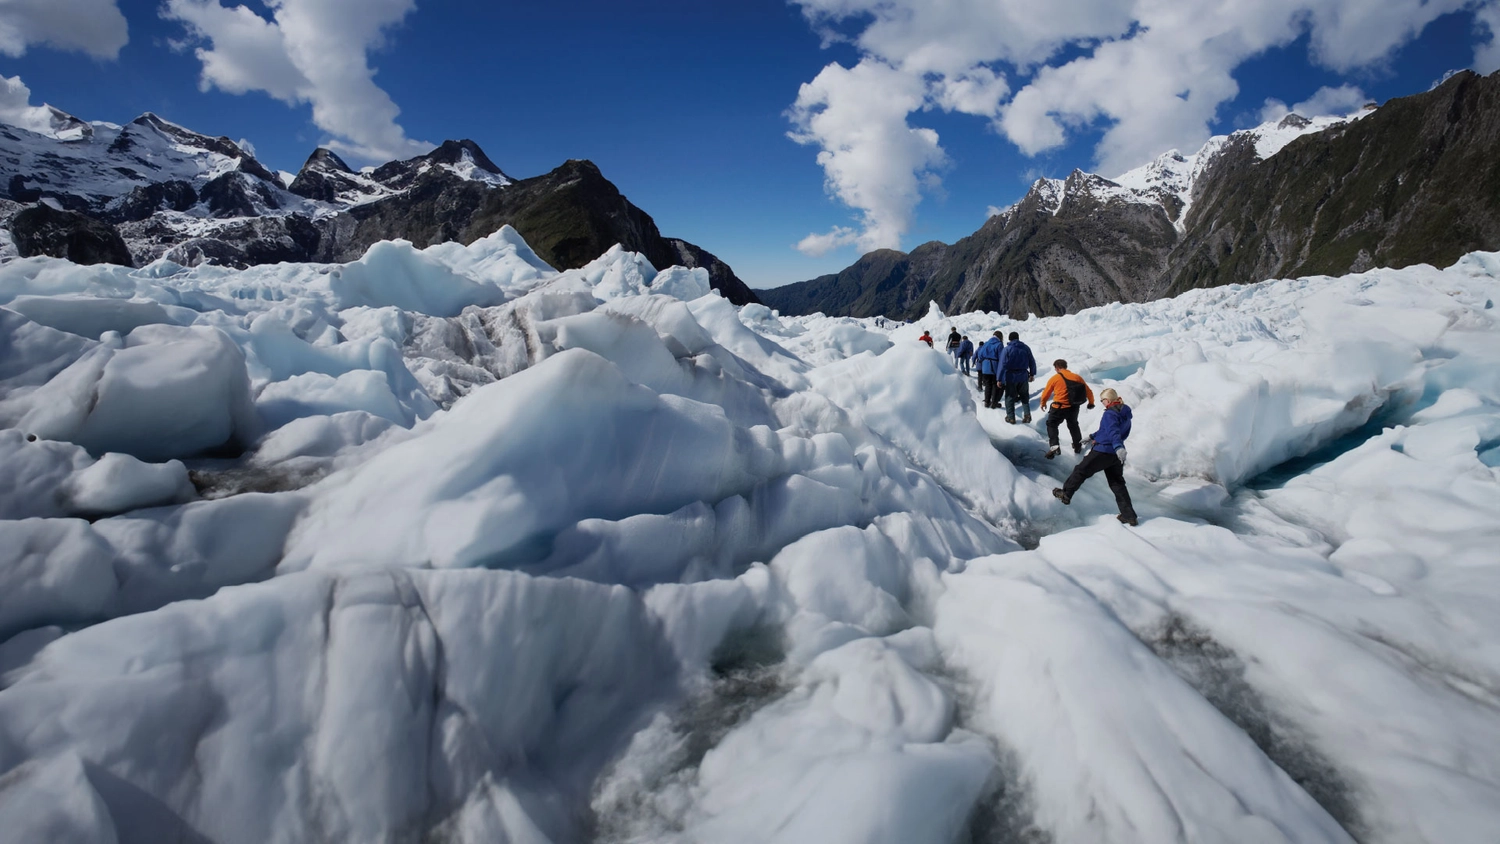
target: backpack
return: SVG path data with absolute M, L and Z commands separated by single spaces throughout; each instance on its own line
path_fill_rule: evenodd
M 1083 381 L 1065 377 L 1063 378 L 1066 388 L 1066 394 L 1069 404 L 1073 407 L 1078 408 L 1084 406 L 1087 398 L 1086 387 Z

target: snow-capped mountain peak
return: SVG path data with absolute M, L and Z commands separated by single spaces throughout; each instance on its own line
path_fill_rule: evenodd
M 1027 196 L 1035 201 L 1037 207 L 1055 216 L 1067 199 L 1083 192 L 1100 201 L 1116 200 L 1162 205 L 1180 232 L 1183 228 L 1197 180 L 1232 139 L 1252 139 L 1259 159 L 1270 158 L 1298 137 L 1323 131 L 1361 117 L 1373 110 L 1367 108 L 1358 113 L 1342 117 L 1325 116 L 1310 119 L 1296 114 L 1289 114 L 1256 127 L 1213 137 L 1190 156 L 1176 149 L 1169 150 L 1150 162 L 1111 179 L 1076 169 L 1066 179 L 1040 178 L 1034 182 Z M 1018 203 L 1001 211 L 999 216 L 1013 213 Z
M 92 136 L 94 130 L 90 124 L 68 113 L 49 105 L 45 105 L 41 107 L 47 111 L 49 116 L 46 134 L 63 141 L 71 141 L 87 139 Z
M 281 232 L 297 230 L 304 245 L 317 239 L 305 233 L 309 222 L 405 193 L 423 180 L 437 178 L 501 189 L 513 183 L 473 140 L 451 140 L 424 155 L 358 172 L 329 148 L 316 149 L 295 176 L 271 171 L 258 161 L 251 149 L 226 137 L 201 134 L 148 111 L 123 126 L 104 122 L 88 123 L 51 107 L 37 107 L 20 126 L 0 124 L 0 196 L 25 204 L 47 201 L 60 209 L 84 213 L 117 225 L 137 261 L 151 261 L 188 240 L 221 239 L 234 243 L 248 235 L 282 241 Z
M 1180 150 L 1169 150 L 1142 166 L 1110 179 L 1075 168 L 1067 178 L 1037 178 L 1023 201 L 1030 198 L 1039 209 L 1055 215 L 1072 196 L 1088 195 L 1099 201 L 1122 201 L 1161 205 L 1179 232 L 1184 231 L 1197 180 L 1232 139 L 1253 139 L 1257 155 L 1268 160 L 1296 139 L 1363 117 L 1372 110 L 1368 108 L 1346 117 L 1324 117 L 1308 118 L 1298 114 L 1288 114 L 1255 127 L 1209 138 L 1194 154 L 1185 154 Z M 994 216 L 1008 216 L 1020 206 L 1017 202 Z
M 1193 202 L 1194 188 L 1198 179 L 1232 139 L 1253 139 L 1257 156 L 1263 160 L 1273 156 L 1299 137 L 1320 132 L 1370 113 L 1370 108 L 1357 113 L 1343 117 L 1323 116 L 1311 119 L 1292 113 L 1252 128 L 1212 137 L 1193 155 L 1183 155 L 1179 150 L 1171 150 L 1146 164 L 1115 177 L 1112 181 L 1136 193 L 1142 201 L 1163 203 L 1179 230 L 1184 227 L 1187 211 Z M 1180 203 L 1180 210 L 1175 216 L 1171 214 L 1171 204 Z
M 477 181 L 500 187 L 511 184 L 512 180 L 501 171 L 473 140 L 447 140 L 429 153 L 406 160 L 390 162 L 371 171 L 367 175 L 378 183 L 395 190 L 403 190 L 411 186 L 419 177 L 436 169 L 440 169 L 467 181 Z
M 148 166 L 160 159 L 195 159 L 199 165 L 199 175 L 210 180 L 233 170 L 239 170 L 267 181 L 276 182 L 275 176 L 250 154 L 226 137 L 211 137 L 193 131 L 147 112 L 122 128 L 108 148 L 111 153 L 136 155 L 145 159 Z
M 344 174 L 353 174 L 354 170 L 340 157 L 334 152 L 328 148 L 318 147 L 309 157 L 303 166 L 303 171 L 312 170 L 323 172 L 332 172 Z
M 472 177 L 486 179 L 498 176 L 507 183 L 510 181 L 500 169 L 473 140 L 466 139 L 456 141 L 448 140 L 422 158 L 432 163 L 445 166 L 457 171 L 476 172 L 482 175 Z
M 460 152 L 460 160 L 456 163 L 439 165 L 455 175 L 466 180 L 487 182 L 501 186 L 510 184 L 510 180 L 496 168 L 492 170 L 487 168 L 477 160 L 469 150 L 465 149 Z
M 288 189 L 293 193 L 309 199 L 339 206 L 355 206 L 391 195 L 395 192 L 363 172 L 356 172 L 333 151 L 320 147 L 311 154 L 299 172 L 288 184 Z

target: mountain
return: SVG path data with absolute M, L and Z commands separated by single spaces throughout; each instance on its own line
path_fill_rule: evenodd
M 137 266 L 163 257 L 188 266 L 206 263 L 237 267 L 289 261 L 345 262 L 357 259 L 375 241 L 403 238 L 420 247 L 455 240 L 470 244 L 510 223 L 544 259 L 560 270 L 580 267 L 617 243 L 642 254 L 658 268 L 679 265 L 708 269 L 712 286 L 738 305 L 758 300 L 725 262 L 693 243 L 664 237 L 650 216 L 630 202 L 590 161 L 569 161 L 552 172 L 526 180 L 509 177 L 471 140 L 449 140 L 425 155 L 356 171 L 329 149 L 315 149 L 295 176 L 284 180 L 229 138 L 203 135 L 148 113 L 124 126 L 84 122 L 58 111 L 48 125 L 26 128 L 0 125 L 0 188 L 0 204 L 12 254 L 69 254 L 80 257 L 121 256 L 111 238 L 121 238 Z M 20 215 L 26 207 L 49 207 L 58 213 Z M 37 231 L 24 237 L 14 228 L 17 220 Z
M 570 160 L 545 175 L 502 184 L 451 172 L 452 165 L 427 170 L 417 177 L 400 176 L 409 186 L 400 194 L 354 206 L 324 227 L 329 239 L 321 249 L 319 260 L 352 261 L 377 241 L 401 238 L 420 246 L 451 240 L 469 243 L 508 224 L 516 228 L 544 261 L 560 269 L 579 268 L 617 244 L 644 255 L 657 268 L 676 265 L 708 268 L 712 286 L 738 305 L 758 301 L 748 287 L 718 258 L 692 243 L 663 237 L 651 217 L 633 204 L 588 160 Z M 374 171 L 377 178 L 393 164 Z M 496 178 L 505 178 L 497 169 L 490 171 Z M 481 169 L 489 159 L 475 159 Z
M 841 272 L 755 294 L 782 313 L 917 318 L 935 301 L 946 311 L 991 310 L 1023 318 L 1026 314 L 1055 315 L 1116 301 L 1148 301 L 1194 288 L 1310 274 L 1332 274 L 1424 263 L 1447 267 L 1468 251 L 1500 248 L 1500 74 L 1483 77 L 1464 71 L 1429 92 L 1394 100 L 1349 119 L 1286 117 L 1259 127 L 1213 138 L 1191 157 L 1174 151 L 1113 180 L 1076 170 L 1065 179 L 1039 179 L 1019 202 L 991 217 L 976 233 L 951 245 L 931 241 L 907 253 L 884 249 L 866 255 Z

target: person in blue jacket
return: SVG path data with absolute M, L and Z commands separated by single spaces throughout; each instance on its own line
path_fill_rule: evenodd
M 1132 412 L 1113 388 L 1107 388 L 1099 395 L 1105 409 L 1098 430 L 1088 440 L 1092 447 L 1074 469 L 1061 488 L 1054 489 L 1053 494 L 1066 505 L 1071 503 L 1071 498 L 1088 478 L 1101 471 L 1105 473 L 1108 484 L 1115 496 L 1119 510 L 1118 521 L 1130 526 L 1137 526 L 1137 519 L 1123 474 L 1126 452 L 1124 442 L 1131 432 Z
M 1009 343 L 1004 347 L 999 366 L 1006 411 L 1005 422 L 1015 424 L 1015 404 L 1018 400 L 1023 406 L 1024 416 L 1022 423 L 1032 422 L 1029 404 L 1029 384 L 1036 376 L 1036 365 L 1034 357 L 1028 346 L 1020 341 L 1018 332 L 1012 331 L 1009 335 Z
M 970 375 L 970 361 L 975 349 L 971 340 L 965 335 L 963 335 L 958 351 L 958 359 L 962 374 L 966 376 Z
M 975 356 L 979 369 L 979 386 L 983 393 L 984 407 L 994 409 L 999 407 L 999 398 L 997 388 L 997 379 L 999 371 L 999 363 L 1003 345 L 1000 331 L 995 331 L 992 337 L 981 346 Z

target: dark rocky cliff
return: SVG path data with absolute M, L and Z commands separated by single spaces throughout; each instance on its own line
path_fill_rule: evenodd
M 1173 252 L 1159 289 L 1166 296 L 1192 288 L 1313 274 L 1335 275 L 1378 267 L 1402 267 L 1422 262 L 1445 268 L 1470 251 L 1500 249 L 1500 74 L 1484 77 L 1462 72 L 1429 93 L 1389 101 L 1368 118 L 1298 139 L 1267 161 L 1257 161 L 1243 142 L 1228 150 L 1200 178 L 1198 197 L 1188 215 L 1186 234 Z
M 1074 171 L 1058 196 L 1054 183 L 1040 182 L 1018 203 L 954 245 L 927 243 L 907 254 L 888 250 L 869 253 L 843 272 L 757 293 L 763 302 L 789 315 L 821 311 L 831 315 L 919 317 L 933 300 L 947 311 L 992 310 L 1015 316 L 1061 314 L 1108 302 L 1151 300 L 1193 288 L 1308 274 L 1336 274 L 1424 262 L 1446 267 L 1471 250 L 1500 250 L 1500 73 L 1485 78 L 1466 71 L 1428 92 L 1391 101 L 1362 119 L 1299 138 L 1267 159 L 1259 159 L 1252 135 L 1232 135 L 1193 183 L 1191 204 L 1178 227 L 1183 201 L 1167 192 L 1135 196 L 1102 178 Z
M 508 224 L 514 227 L 543 260 L 558 269 L 573 269 L 592 261 L 617 243 L 632 251 L 641 253 L 657 268 L 679 265 L 709 269 L 712 286 L 738 305 L 758 301 L 748 287 L 718 258 L 691 243 L 663 238 L 651 216 L 632 204 L 590 161 L 572 159 L 544 176 L 518 180 L 499 190 L 483 182 L 467 181 L 441 170 L 431 170 L 411 180 L 406 192 L 359 206 L 319 224 L 325 238 L 317 258 L 328 261 L 355 261 L 370 245 L 381 240 L 403 238 L 421 247 L 445 241 L 473 242 Z
M 44 203 L 17 212 L 11 222 L 11 233 L 19 253 L 23 258 L 43 255 L 66 259 L 78 264 L 88 265 L 106 263 L 133 266 L 131 255 L 118 231 L 110 224 L 79 213 L 55 209 Z

